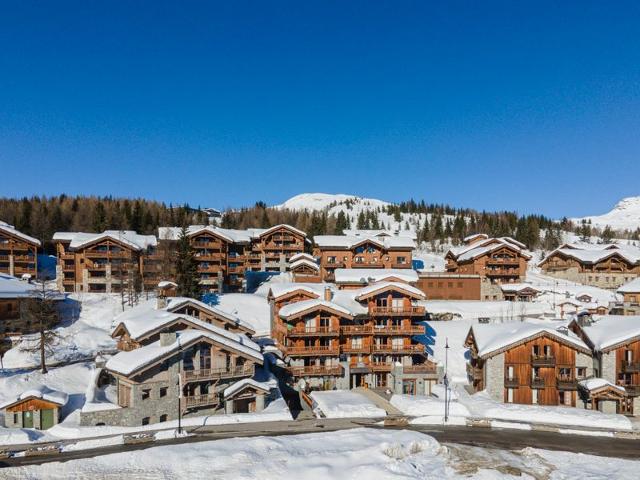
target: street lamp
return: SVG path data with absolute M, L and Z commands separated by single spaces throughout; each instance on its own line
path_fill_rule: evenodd
M 445 340 L 445 372 L 444 376 L 443 381 L 445 388 L 445 412 L 444 417 L 445 425 L 448 420 L 448 404 L 449 398 L 448 391 L 449 387 L 448 372 L 448 352 L 449 348 L 448 341 L 448 336 Z

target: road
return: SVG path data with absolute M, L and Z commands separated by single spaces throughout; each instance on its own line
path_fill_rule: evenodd
M 173 445 L 241 437 L 293 435 L 297 434 L 340 430 L 362 427 L 408 429 L 428 434 L 444 444 L 458 444 L 500 449 L 515 450 L 530 447 L 589 454 L 611 457 L 637 459 L 640 454 L 640 441 L 636 440 L 604 437 L 570 435 L 551 432 L 508 429 L 495 429 L 459 426 L 424 426 L 412 425 L 401 427 L 384 427 L 371 419 L 313 419 L 284 422 L 272 422 L 191 428 L 191 436 L 134 445 L 115 445 L 89 450 L 82 450 L 45 456 L 21 457 L 0 460 L 0 467 L 12 467 L 42 464 L 54 461 L 63 462 L 76 459 L 91 458 L 97 456 L 151 448 L 158 446 Z

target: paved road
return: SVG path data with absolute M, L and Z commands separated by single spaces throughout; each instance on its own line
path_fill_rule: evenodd
M 203 427 L 192 430 L 193 436 L 135 445 L 116 445 L 90 450 L 84 450 L 39 457 L 22 457 L 0 460 L 0 467 L 8 467 L 41 464 L 53 461 L 66 461 L 167 445 L 193 443 L 227 438 L 248 437 L 267 435 L 274 436 L 340 430 L 360 427 L 409 429 L 422 432 L 432 436 L 442 443 L 469 445 L 487 448 L 494 448 L 516 450 L 527 447 L 532 447 L 612 457 L 637 459 L 640 455 L 640 440 L 559 434 L 551 432 L 454 426 L 425 426 L 383 427 L 371 420 L 363 419 L 317 419 L 286 422 L 275 422 Z

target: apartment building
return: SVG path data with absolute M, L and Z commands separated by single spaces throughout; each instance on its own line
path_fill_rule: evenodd
M 356 289 L 341 289 L 325 284 L 273 284 L 268 295 L 272 316 L 272 336 L 283 353 L 288 370 L 296 386 L 319 390 L 334 389 L 348 389 L 361 386 L 389 389 L 397 393 L 416 394 L 428 394 L 443 372 L 429 359 L 425 350 L 425 307 L 418 304 L 424 297 L 421 291 L 407 283 L 381 281 Z
M 244 288 L 246 280 L 246 272 L 283 272 L 288 270 L 293 259 L 297 255 L 304 253 L 309 243 L 304 232 L 288 225 L 277 225 L 267 229 L 253 229 L 241 230 L 225 229 L 212 226 L 190 226 L 187 230 L 187 235 L 195 252 L 203 292 L 237 291 Z M 160 243 L 166 242 L 170 248 L 174 248 L 180 235 L 181 227 L 160 227 L 159 232 Z
M 526 250 L 525 245 L 509 237 L 491 238 L 483 234 L 475 234 L 464 239 L 464 245 L 452 248 L 445 254 L 446 268 L 447 273 L 471 275 L 478 275 L 482 278 L 487 279 L 490 284 L 518 283 L 524 280 L 528 262 L 532 256 Z M 501 291 L 497 288 L 495 295 L 501 296 Z M 482 296 L 493 295 L 493 293 L 487 293 Z
M 567 328 L 566 322 L 553 322 L 545 323 L 520 322 L 514 323 L 473 325 L 468 334 L 465 343 L 471 355 L 467 368 L 469 382 L 475 391 L 485 390 L 496 401 L 507 403 L 571 406 L 585 407 L 578 394 L 578 382 L 594 376 L 592 353 L 591 348 L 577 335 Z
M 28 275 L 34 279 L 37 275 L 38 271 L 37 258 L 37 252 L 41 245 L 40 241 L 21 232 L 11 225 L 7 223 L 0 221 L 0 273 L 3 273 L 20 278 L 24 275 Z
M 636 278 L 620 287 L 617 291 L 618 295 L 622 297 L 622 301 L 611 302 L 609 305 L 609 313 L 616 315 L 640 315 L 640 278 Z
M 584 317 L 579 320 L 572 321 L 569 328 L 583 340 L 592 349 L 594 362 L 594 377 L 581 385 L 588 408 L 599 410 L 609 413 L 618 413 L 630 415 L 640 415 L 640 316 L 607 315 L 590 320 Z
M 607 289 L 616 289 L 622 285 L 634 279 L 640 275 L 640 249 L 629 245 L 607 244 L 600 245 L 570 244 L 565 244 L 550 253 L 538 264 L 545 274 L 558 278 Z
M 107 230 L 102 233 L 64 232 L 56 232 L 53 237 L 57 256 L 56 279 L 58 287 L 61 291 L 107 293 L 119 292 L 128 285 L 144 290 L 153 290 L 163 275 L 161 260 L 157 250 L 157 238 L 152 235 L 141 235 L 132 231 Z
M 374 235 L 370 236 L 360 234 L 358 235 L 319 235 L 314 237 L 314 257 L 318 258 L 322 280 L 326 282 L 335 282 L 335 272 L 337 268 L 356 269 L 412 269 L 412 252 L 416 245 L 412 238 L 405 236 Z
M 240 320 L 193 299 L 160 297 L 156 300 L 147 301 L 117 317 L 113 337 L 117 339 L 120 352 L 108 359 L 96 384 L 96 398 L 86 398 L 91 407 L 81 413 L 81 425 L 114 425 L 133 426 L 175 420 L 179 414 L 183 416 L 259 412 L 277 395 L 277 385 L 262 368 L 263 358 L 260 347 L 245 333 L 253 331 Z
M 440 272 L 420 272 L 417 283 L 417 287 L 423 292 L 428 300 L 480 300 L 489 295 L 487 292 L 483 297 L 483 280 L 480 275 L 472 274 L 463 274 Z M 484 298 L 487 300 L 493 300 L 493 298 Z

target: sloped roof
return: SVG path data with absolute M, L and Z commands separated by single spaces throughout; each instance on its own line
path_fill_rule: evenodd
M 532 290 L 536 292 L 541 292 L 532 286 L 532 285 L 524 283 L 508 283 L 506 284 L 501 284 L 500 286 L 503 292 L 510 292 L 517 293 L 526 290 Z
M 365 285 L 371 282 L 379 282 L 391 277 L 411 283 L 418 282 L 418 275 L 416 271 L 412 269 L 353 269 L 339 268 L 335 270 L 335 283 L 360 283 Z
M 451 256 L 459 262 L 469 261 L 501 248 L 506 247 L 517 252 L 528 260 L 532 256 L 525 251 L 526 247 L 525 245 L 509 237 L 499 237 L 497 238 L 489 238 L 463 246 L 450 248 L 446 255 Z
M 290 263 L 289 267 L 292 271 L 293 270 L 300 266 L 307 266 L 315 270 L 319 270 L 319 268 L 318 264 L 312 261 L 310 261 L 306 259 L 301 259 L 296 261 L 292 263 Z
M 38 385 L 24 391 L 17 396 L 8 401 L 7 401 L 0 405 L 0 409 L 4 409 L 28 399 L 33 398 L 39 399 L 53 403 L 60 406 L 66 405 L 68 398 L 68 394 L 60 391 L 54 390 L 44 385 Z
M 279 315 L 284 318 L 287 318 L 309 310 L 316 310 L 323 307 L 337 311 L 347 316 L 351 317 L 352 315 L 349 310 L 331 301 L 327 301 L 319 299 L 301 301 L 285 305 L 279 311 Z
M 592 344 L 595 351 L 607 351 L 636 338 L 640 338 L 640 316 L 636 315 L 631 316 L 615 315 L 604 315 L 606 316 L 596 317 L 592 324 L 580 327 Z
M 425 299 L 425 294 L 417 288 L 407 284 L 398 282 L 379 282 L 355 291 L 357 294 L 356 299 L 361 300 L 379 292 L 391 289 L 403 291 L 421 299 Z
M 302 259 L 310 261 L 315 263 L 316 259 L 311 255 L 307 253 L 302 252 L 294 255 L 289 258 L 289 263 L 293 263 L 297 261 Z
M 498 324 L 478 324 L 471 327 L 469 334 L 473 336 L 478 352 L 479 357 L 486 358 L 506 350 L 513 345 L 521 343 L 539 336 L 549 336 L 560 342 L 571 346 L 581 351 L 589 353 L 590 349 L 579 337 L 572 332 L 563 333 L 557 328 L 567 327 L 567 322 L 510 322 Z
M 617 291 L 619 293 L 640 293 L 640 277 L 637 278 L 621 286 Z
M 318 235 L 314 237 L 314 242 L 321 248 L 338 248 L 351 249 L 363 243 L 369 242 L 386 249 L 399 248 L 415 248 L 415 243 L 413 239 L 409 237 L 393 236 L 389 237 L 385 237 L 358 235 Z
M 127 231 L 107 230 L 101 233 L 69 232 L 55 232 L 53 236 L 53 240 L 66 242 L 70 242 L 69 247 L 72 249 L 77 249 L 102 240 L 110 239 L 126 245 L 135 250 L 141 250 L 157 245 L 157 238 L 153 235 L 141 235 L 133 231 Z
M 41 246 L 40 240 L 25 234 L 16 229 L 14 226 L 0 220 L 0 230 L 8 234 L 16 237 L 29 243 L 31 243 L 37 246 Z
M 225 399 L 233 398 L 237 394 L 241 392 L 247 388 L 253 388 L 260 391 L 264 393 L 269 393 L 270 389 L 268 385 L 263 382 L 259 382 L 253 379 L 247 378 L 238 381 L 233 384 L 225 389 L 223 393 Z
M 640 249 L 629 245 L 606 244 L 598 245 L 572 244 L 565 244 L 551 252 L 540 262 L 540 266 L 555 255 L 562 255 L 576 260 L 582 263 L 589 264 L 598 263 L 611 257 L 616 256 L 632 264 L 640 263 Z
M 24 298 L 33 295 L 37 288 L 35 285 L 25 281 L 20 280 L 8 274 L 0 273 L 0 298 Z

